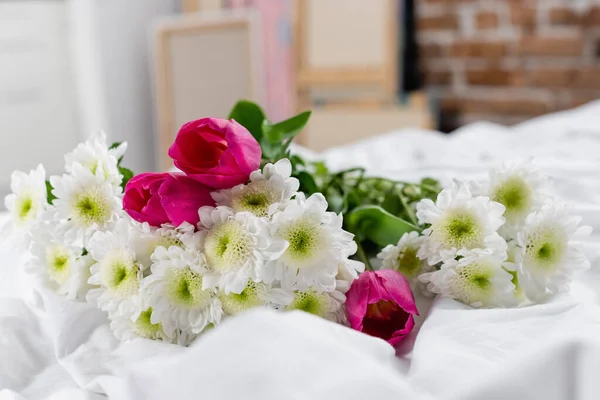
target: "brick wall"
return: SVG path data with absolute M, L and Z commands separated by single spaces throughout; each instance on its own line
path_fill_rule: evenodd
M 439 100 L 446 129 L 450 129 L 475 120 L 488 120 L 510 124 L 549 112 L 570 108 L 600 97 L 600 0 L 417 0 L 418 40 L 426 85 Z

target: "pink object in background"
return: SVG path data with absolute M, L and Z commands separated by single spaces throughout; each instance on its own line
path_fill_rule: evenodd
M 292 39 L 292 12 L 293 0 L 225 0 L 224 5 L 232 9 L 251 8 L 258 10 L 261 17 L 261 26 L 263 38 L 264 63 L 265 67 L 266 99 L 265 109 L 269 118 L 274 121 L 279 121 L 287 118 L 294 113 L 292 59 L 291 43 Z

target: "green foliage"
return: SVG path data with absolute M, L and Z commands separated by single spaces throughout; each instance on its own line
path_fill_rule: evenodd
M 124 191 L 126 185 L 131 178 L 133 178 L 134 174 L 131 170 L 121 166 L 119 162 L 118 170 L 119 168 L 119 172 L 123 177 L 121 185 Z
M 300 190 L 308 196 L 319 191 L 326 197 L 330 211 L 344 214 L 344 228 L 354 234 L 359 250 L 356 257 L 370 266 L 368 259 L 376 254 L 380 248 L 388 244 L 395 244 L 404 233 L 423 230 L 424 226 L 419 226 L 415 215 L 416 203 L 425 198 L 435 199 L 441 190 L 440 182 L 431 178 L 425 178 L 418 183 L 403 182 L 382 178 L 365 176 L 365 168 L 353 168 L 332 173 L 324 162 L 308 162 L 299 156 L 290 153 L 289 146 L 298 133 L 305 127 L 311 115 L 310 111 L 304 112 L 284 121 L 273 123 L 268 120 L 263 110 L 257 105 L 249 101 L 240 101 L 235 106 L 229 116 L 248 129 L 261 145 L 262 156 L 261 166 L 286 158 L 290 159 L 292 166 L 292 175 L 300 181 Z
M 303 112 L 289 119 L 276 123 L 271 123 L 267 118 L 263 110 L 256 104 L 250 101 L 242 100 L 237 103 L 230 113 L 229 118 L 235 120 L 247 129 L 251 133 L 261 146 L 263 161 L 263 165 L 268 162 L 273 162 L 288 156 L 288 149 L 295 136 L 304 128 L 309 119 L 311 112 L 309 111 Z
M 56 198 L 52 192 L 53 188 L 51 184 L 48 180 L 45 181 L 47 193 L 47 200 L 49 204 L 52 204 L 53 200 L 57 199 Z
M 397 243 L 400 238 L 404 233 L 419 230 L 418 227 L 390 213 L 381 207 L 376 205 L 368 205 L 364 206 L 360 206 L 345 215 L 345 226 L 356 235 L 358 240 L 362 240 L 367 239 L 382 247 L 391 244 Z
M 232 110 L 228 118 L 235 120 L 249 131 L 260 144 L 263 136 L 262 124 L 266 117 L 262 109 L 256 104 L 250 101 L 242 100 L 237 103 Z
M 122 166 L 121 163 L 124 157 L 120 157 L 118 160 L 118 167 L 119 173 L 123 176 L 121 184 L 122 189 L 125 190 L 126 185 L 131 178 L 133 178 L 134 174 L 131 170 Z M 114 142 L 109 148 L 109 150 L 114 149 L 121 145 L 123 143 L 121 142 Z

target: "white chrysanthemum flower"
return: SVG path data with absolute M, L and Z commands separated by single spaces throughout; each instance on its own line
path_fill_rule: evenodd
M 265 281 L 280 280 L 285 289 L 295 289 L 303 291 L 311 287 L 321 291 L 329 292 L 334 291 L 339 264 L 356 251 L 357 247 L 352 234 L 342 229 L 342 215 L 337 215 L 332 212 L 327 212 L 327 203 L 322 194 L 317 193 L 307 198 L 300 192 L 296 198 L 288 202 L 285 209 L 274 214 L 270 225 L 272 236 L 287 241 L 289 246 L 280 258 L 269 263 L 265 269 L 269 274 L 264 276 Z
M 119 172 L 118 167 L 118 161 L 124 154 L 127 148 L 127 143 L 122 143 L 114 149 L 108 149 L 106 134 L 102 131 L 98 131 L 91 136 L 88 140 L 80 144 L 71 152 L 65 155 L 65 170 L 69 173 L 74 173 L 74 167 L 77 163 L 83 166 L 95 175 L 98 169 L 103 170 L 103 179 L 118 187 L 122 181 L 122 176 Z
M 45 180 L 45 171 L 41 163 L 36 169 L 27 174 L 21 171 L 14 171 L 11 176 L 11 191 L 13 192 L 5 197 L 5 205 L 11 215 L 14 229 L 18 231 L 22 230 L 26 230 L 39 221 L 47 205 L 47 192 Z
M 426 273 L 420 276 L 421 281 L 428 284 L 428 290 L 434 293 L 439 293 L 445 296 L 456 299 L 468 305 L 475 307 L 507 307 L 516 305 L 517 301 L 514 295 L 515 286 L 512 282 L 513 276 L 503 268 L 503 258 L 488 250 L 462 250 L 458 252 L 459 260 L 451 259 L 446 261 L 442 264 L 441 269 L 434 272 Z
M 427 237 L 420 236 L 418 232 L 415 231 L 403 234 L 397 245 L 387 245 L 376 257 L 382 260 L 382 268 L 395 270 L 401 272 L 408 280 L 412 280 L 429 268 L 428 263 L 420 259 L 417 255 L 421 247 L 425 241 Z
M 277 304 L 276 307 L 282 310 L 288 311 L 297 310 L 303 311 L 339 323 L 346 323 L 346 317 L 345 310 L 343 306 L 346 300 L 346 296 L 342 292 L 335 290 L 331 292 L 325 292 L 309 288 L 308 290 L 302 291 L 294 291 L 293 296 L 290 300 Z
M 91 276 L 88 282 L 99 287 L 89 290 L 87 298 L 91 304 L 97 304 L 99 308 L 112 314 L 118 313 L 130 315 L 139 309 L 141 299 L 139 295 L 144 266 L 138 260 L 133 245 L 136 233 L 127 219 L 120 219 L 113 230 L 109 232 L 98 231 L 92 237 L 87 245 L 87 249 L 96 263 L 91 266 Z
M 420 224 L 430 224 L 430 227 L 423 231 L 423 235 L 427 237 L 417 254 L 419 258 L 427 259 L 430 265 L 434 265 L 448 258 L 453 259 L 457 251 L 463 249 L 469 250 L 490 248 L 498 252 L 500 256 L 506 257 L 506 243 L 496 231 L 505 221 L 503 214 L 505 207 L 498 203 L 491 201 L 486 197 L 473 197 L 467 185 L 455 181 L 450 189 L 445 189 L 439 194 L 435 204 L 429 199 L 424 199 L 417 204 L 417 215 Z
M 85 243 L 94 232 L 98 230 L 104 231 L 112 228 L 118 217 L 122 213 L 121 196 L 121 189 L 115 187 L 109 183 L 104 181 L 102 167 L 97 168 L 95 175 L 80 164 L 73 164 L 73 175 L 66 174 L 62 176 L 51 176 L 50 181 L 54 188 L 52 192 L 57 198 L 53 202 L 58 217 L 66 220 L 69 227 L 68 235 L 72 238 L 82 239 Z
M 418 257 L 419 250 L 426 240 L 426 237 L 420 236 L 418 232 L 414 231 L 405 234 L 401 237 L 397 245 L 387 245 L 376 257 L 382 260 L 381 268 L 395 270 L 403 274 L 409 281 L 414 291 L 419 291 L 430 298 L 433 295 L 418 278 L 420 274 L 433 271 L 434 267 L 429 265 L 426 259 L 422 259 Z
M 504 216 L 507 223 L 501 228 L 501 233 L 513 238 L 515 233 L 524 222 L 528 214 L 542 206 L 546 196 L 545 192 L 548 184 L 547 178 L 533 165 L 532 160 L 528 159 L 520 162 L 504 163 L 501 167 L 490 170 L 489 175 L 489 180 L 484 182 L 476 189 L 475 194 L 489 197 L 493 201 L 497 202 L 505 206 Z
M 335 290 L 339 291 L 345 294 L 350 288 L 355 279 L 357 279 L 359 274 L 365 271 L 365 267 L 364 263 L 355 260 L 349 259 L 344 259 L 338 263 L 338 272 L 336 278 Z
M 548 294 L 552 294 L 568 290 L 574 271 L 589 268 L 589 262 L 573 242 L 573 238 L 589 235 L 592 227 L 586 226 L 578 226 L 581 218 L 570 216 L 566 205 L 549 202 L 544 205 L 540 211 L 532 213 L 528 216 L 523 230 L 518 234 L 517 243 L 519 248 L 516 259 L 518 283 L 530 301 L 538 301 Z
M 270 284 L 266 284 L 262 282 L 256 282 L 249 280 L 245 288 L 239 294 L 231 292 L 230 293 L 220 292 L 219 297 L 224 313 L 228 315 L 235 315 L 246 310 L 257 307 L 268 307 L 272 304 L 288 304 L 292 301 L 293 297 L 291 293 L 279 288 L 272 288 Z
M 210 272 L 204 276 L 204 288 L 212 288 L 217 287 L 226 293 L 241 293 L 246 286 L 249 279 L 256 281 L 260 280 L 266 275 L 265 264 L 280 257 L 287 247 L 285 240 L 271 237 L 267 220 L 246 212 L 234 213 L 232 209 L 223 206 L 215 207 L 202 207 L 199 211 L 201 225 L 205 228 L 203 244 L 206 259 Z
M 143 282 L 143 292 L 152 310 L 151 320 L 152 324 L 161 323 L 166 332 L 177 329 L 194 334 L 200 333 L 210 324 L 219 324 L 223 312 L 221 304 L 213 289 L 203 289 L 203 276 L 208 272 L 203 255 L 197 251 L 186 249 L 176 246 L 171 246 L 170 248 L 158 247 L 152 255 L 152 274 L 145 278 Z
M 133 340 L 138 337 L 155 340 L 159 340 L 171 343 L 177 338 L 177 333 L 175 330 L 169 331 L 165 330 L 163 326 L 160 322 L 154 323 L 151 321 L 152 307 L 141 307 L 135 312 L 108 316 L 111 319 L 110 326 L 118 340 Z
M 280 205 L 290 199 L 299 190 L 299 181 L 295 178 L 291 177 L 292 169 L 291 162 L 287 159 L 282 159 L 273 164 L 269 163 L 264 166 L 262 170 L 253 171 L 250 175 L 250 183 L 236 186 L 234 188 L 217 191 L 211 194 L 218 205 L 231 207 L 236 212 L 250 212 L 259 217 L 267 217 L 277 210 Z
M 187 222 L 183 222 L 180 226 L 176 227 L 169 224 L 164 224 L 159 228 L 152 227 L 147 223 L 138 223 L 134 222 L 134 228 L 139 232 L 134 239 L 134 247 L 139 260 L 146 266 L 150 266 L 152 253 L 160 246 L 168 248 L 174 246 L 196 250 L 200 250 L 202 238 L 202 233 L 197 231 L 193 225 Z
M 88 288 L 87 281 L 89 277 L 89 258 L 81 256 L 84 249 L 80 246 L 64 239 L 61 227 L 47 224 L 39 224 L 32 239 L 31 251 L 32 257 L 27 266 L 27 271 L 35 276 L 43 285 L 59 294 L 64 295 L 70 299 L 84 298 Z

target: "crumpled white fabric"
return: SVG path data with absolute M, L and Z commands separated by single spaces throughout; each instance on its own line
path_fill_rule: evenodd
M 475 310 L 448 299 L 417 299 L 421 315 L 417 330 L 395 350 L 384 342 L 300 312 L 280 314 L 256 310 L 225 322 L 201 338 L 188 349 L 140 339 L 120 344 L 112 335 L 103 313 L 88 305 L 69 302 L 48 292 L 33 292 L 30 279 L 22 272 L 23 255 L 5 243 L 0 245 L 0 399 L 168 399 L 172 398 L 249 399 L 467 399 L 557 399 L 591 400 L 600 398 L 600 281 L 600 101 L 575 110 L 543 117 L 509 128 L 487 123 L 470 124 L 451 136 L 417 130 L 404 130 L 326 152 L 323 157 L 334 170 L 362 164 L 371 175 L 382 175 L 405 181 L 432 175 L 448 183 L 451 178 L 483 177 L 486 168 L 498 161 L 535 155 L 537 164 L 551 176 L 557 193 L 573 204 L 575 211 L 596 231 L 581 244 L 593 267 L 577 276 L 571 293 L 558 296 L 547 303 L 518 309 Z

